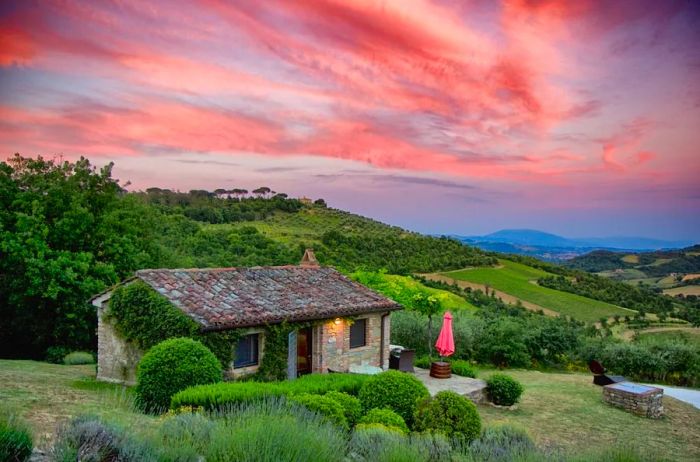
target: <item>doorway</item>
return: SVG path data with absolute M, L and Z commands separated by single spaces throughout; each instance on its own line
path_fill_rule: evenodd
M 307 328 L 301 329 L 297 332 L 297 376 L 308 374 L 312 372 L 312 328 L 308 327 Z

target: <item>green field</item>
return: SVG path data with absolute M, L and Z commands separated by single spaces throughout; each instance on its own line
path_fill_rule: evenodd
M 694 344 L 700 346 L 700 328 L 682 328 L 684 329 L 659 331 L 653 332 L 648 332 L 640 331 L 637 338 L 637 341 L 655 341 L 676 340 L 685 343 Z
M 486 284 L 495 289 L 514 296 L 523 300 L 583 321 L 593 322 L 597 321 L 602 317 L 610 317 L 616 314 L 623 316 L 628 315 L 634 315 L 635 311 L 619 307 L 614 305 L 573 294 L 539 286 L 534 282 L 541 277 L 551 275 L 550 273 L 525 265 L 506 260 L 500 260 L 500 267 L 484 267 L 441 273 L 448 277 L 480 284 Z
M 559 374 L 517 370 L 504 371 L 521 381 L 526 389 L 517 410 L 498 409 L 488 405 L 479 405 L 478 410 L 484 423 L 507 422 L 517 423 L 528 429 L 538 446 L 566 453 L 598 451 L 625 443 L 646 454 L 656 454 L 679 461 L 697 460 L 700 455 L 700 410 L 671 398 L 664 398 L 665 417 L 660 420 L 643 419 L 604 404 L 601 399 L 601 388 L 592 385 L 590 374 Z M 131 391 L 123 387 L 94 382 L 95 366 L 65 366 L 29 361 L 0 360 L 0 406 L 13 409 L 30 423 L 38 447 L 46 449 L 60 423 L 76 415 L 87 413 L 100 415 L 129 427 L 134 432 L 148 433 L 162 419 L 137 413 L 131 403 Z M 486 377 L 491 373 L 483 370 L 482 377 Z
M 394 281 L 410 288 L 417 287 L 421 288 L 438 297 L 442 303 L 442 307 L 446 310 L 451 310 L 470 311 L 474 312 L 479 309 L 461 297 L 448 291 L 434 288 L 427 287 L 412 278 L 406 276 L 390 275 L 384 275 L 387 281 Z

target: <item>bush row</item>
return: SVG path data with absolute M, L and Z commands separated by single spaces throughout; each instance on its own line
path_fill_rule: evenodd
M 282 382 L 231 382 L 197 386 L 185 389 L 173 395 L 169 406 L 174 409 L 184 406 L 200 407 L 209 410 L 272 397 L 286 396 L 304 393 L 313 394 L 325 394 L 332 391 L 341 392 L 356 396 L 369 376 L 358 374 L 310 374 L 295 380 Z
M 506 424 L 489 425 L 471 442 L 434 433 L 403 433 L 378 424 L 363 424 L 349 434 L 301 407 L 292 407 L 280 401 L 259 402 L 231 409 L 225 413 L 212 415 L 185 413 L 163 419 L 147 429 L 139 432 L 102 421 L 95 417 L 77 417 L 62 427 L 50 451 L 50 459 L 58 461 L 83 460 L 195 461 L 199 460 L 234 461 L 275 460 L 333 462 L 340 460 L 355 462 L 386 462 L 395 461 L 428 462 L 448 460 L 477 462 L 518 461 L 567 462 L 610 461 L 643 462 L 656 460 L 653 454 L 646 454 L 624 447 L 613 447 L 601 452 L 571 455 L 550 450 L 539 450 L 523 427 Z

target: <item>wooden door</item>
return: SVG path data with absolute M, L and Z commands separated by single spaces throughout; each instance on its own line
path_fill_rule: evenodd
M 309 326 L 309 328 L 302 329 L 297 332 L 297 375 L 304 375 L 312 372 L 312 330 Z

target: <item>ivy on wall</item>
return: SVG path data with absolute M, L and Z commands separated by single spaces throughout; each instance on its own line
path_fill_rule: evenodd
M 241 336 L 241 332 L 237 330 L 231 330 L 216 332 L 201 332 L 201 326 L 177 308 L 173 304 L 142 281 L 138 281 L 118 287 L 111 296 L 106 316 L 114 322 L 116 331 L 126 340 L 134 343 L 144 351 L 167 339 L 175 337 L 186 337 L 198 340 L 210 349 L 219 360 L 224 368 L 228 368 L 233 360 L 234 346 Z

